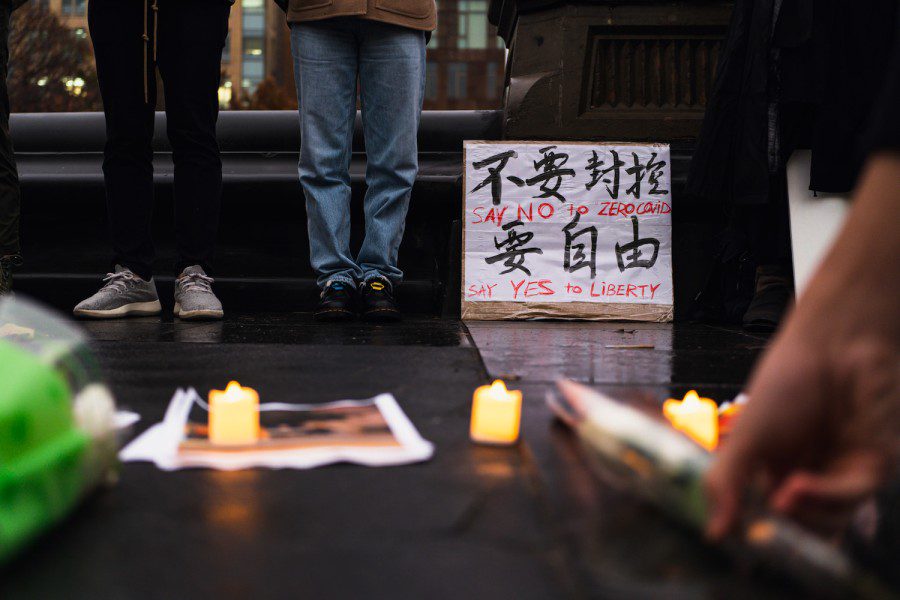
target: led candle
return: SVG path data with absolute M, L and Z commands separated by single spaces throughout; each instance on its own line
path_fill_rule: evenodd
M 719 406 L 718 412 L 719 416 L 719 434 L 720 440 L 725 436 L 729 435 L 745 405 L 746 401 L 746 396 L 742 394 L 732 402 L 726 402 Z
M 255 390 L 247 387 L 242 387 L 237 381 L 231 381 L 224 390 L 211 390 L 209 394 L 209 439 L 211 443 L 218 445 L 245 445 L 255 443 L 259 437 L 259 396 Z
M 522 395 L 521 391 L 509 391 L 503 381 L 497 380 L 490 385 L 478 387 L 474 394 L 471 420 L 470 435 L 471 439 L 477 442 L 501 445 L 512 444 L 517 441 L 519 434 L 521 411 Z
M 719 434 L 718 407 L 713 400 L 706 398 L 701 398 L 696 391 L 691 390 L 684 397 L 682 401 L 671 399 L 666 400 L 663 405 L 663 412 L 674 428 L 684 433 L 696 442 L 708 450 L 713 451 L 717 447 Z

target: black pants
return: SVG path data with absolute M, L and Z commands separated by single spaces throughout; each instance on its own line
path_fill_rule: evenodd
M 9 127 L 10 108 L 7 85 L 9 50 L 8 42 L 11 5 L 11 0 L 0 0 L 0 257 L 19 254 L 19 230 L 20 196 L 19 184 Z
M 209 271 L 218 228 L 222 186 L 222 168 L 216 136 L 221 55 L 227 33 L 230 5 L 223 0 L 90 0 L 88 14 L 106 120 L 107 134 L 103 167 L 111 238 L 116 261 L 146 279 L 152 276 L 154 252 L 151 230 L 153 203 L 152 143 L 157 92 L 155 71 L 158 67 L 163 82 L 168 138 L 173 151 L 176 246 L 178 254 L 177 270 L 197 263 Z
M 750 251 L 756 263 L 761 266 L 779 266 L 789 273 L 792 262 L 789 209 L 787 190 L 786 171 L 782 169 L 775 175 L 770 176 L 768 202 L 760 204 L 735 204 L 732 209 L 731 219 L 734 226 L 746 236 Z

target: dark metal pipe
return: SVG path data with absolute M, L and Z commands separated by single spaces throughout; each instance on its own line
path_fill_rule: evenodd
M 57 154 L 102 152 L 105 139 L 105 125 L 102 113 L 23 113 L 13 115 L 11 119 L 12 136 L 18 153 Z M 222 152 L 296 152 L 299 147 L 300 133 L 297 113 L 293 111 L 223 111 L 219 116 L 218 136 Z M 427 111 L 423 113 L 419 134 L 420 152 L 460 152 L 465 139 L 496 139 L 500 138 L 502 111 Z M 165 136 L 166 118 L 164 113 L 156 112 L 154 148 L 159 153 L 172 151 Z M 361 129 L 361 120 L 358 114 L 354 138 L 354 152 L 362 152 L 364 147 Z

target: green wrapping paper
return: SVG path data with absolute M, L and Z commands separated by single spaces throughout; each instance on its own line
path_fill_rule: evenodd
M 116 471 L 116 443 L 113 422 L 115 407 L 109 391 L 101 381 L 83 334 L 50 312 L 24 300 L 4 298 L 0 303 L 0 563 L 5 562 L 38 535 L 68 515 L 85 495 Z

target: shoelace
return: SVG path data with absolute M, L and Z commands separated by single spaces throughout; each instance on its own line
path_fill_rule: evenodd
M 213 278 L 199 273 L 192 273 L 179 277 L 176 281 L 183 291 L 198 291 L 212 293 L 211 285 L 215 282 Z
M 119 293 L 124 293 L 135 277 L 133 273 L 129 271 L 120 271 L 122 272 L 111 273 L 107 273 L 103 279 L 104 285 L 102 289 L 111 289 Z
M 327 293 L 331 291 L 338 293 L 347 293 L 349 287 L 347 283 L 341 282 L 328 282 L 325 287 L 320 293 L 320 298 L 324 298 Z
M 392 291 L 391 285 L 377 278 L 366 282 L 365 289 L 369 294 L 377 294 L 390 295 Z

